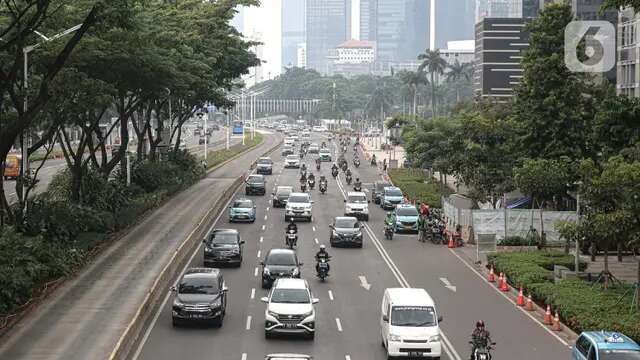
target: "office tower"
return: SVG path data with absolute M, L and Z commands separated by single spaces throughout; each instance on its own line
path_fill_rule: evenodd
M 377 4 L 375 32 L 375 38 L 377 49 L 377 58 L 383 69 L 389 64 L 395 62 L 413 60 L 428 48 L 429 30 L 429 2 L 424 0 L 376 0 Z
M 328 60 L 327 58 L 335 47 L 349 39 L 351 35 L 351 0 L 306 0 L 306 37 L 307 67 L 314 69 L 322 73 L 327 73 Z
M 435 23 L 436 29 L 436 49 L 443 49 L 447 48 L 447 43 L 451 41 L 471 40 L 474 39 L 475 18 L 475 6 L 473 0 L 438 0 L 436 3 L 436 19 Z
M 371 41 L 376 41 L 377 17 L 377 4 L 378 0 L 360 0 L 360 40 Z
M 305 0 L 282 0 L 281 15 L 281 27 L 282 31 L 281 50 L 281 63 L 283 68 L 285 68 L 297 65 L 297 53 L 299 44 L 305 43 Z
M 523 0 L 476 0 L 476 23 L 478 23 L 485 18 L 519 18 L 523 16 L 522 9 L 523 11 Z

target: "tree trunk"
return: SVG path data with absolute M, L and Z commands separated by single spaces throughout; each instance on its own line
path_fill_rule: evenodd
M 431 94 L 432 110 L 432 117 L 436 117 L 436 95 L 435 91 L 436 87 L 435 80 L 435 73 L 433 72 L 431 72 L 431 80 L 432 90 Z
M 618 262 L 622 262 L 623 258 L 622 254 L 623 250 L 623 245 L 621 241 L 618 241 L 617 244 L 617 258 Z
M 545 204 L 544 200 L 540 205 L 540 244 L 541 248 L 547 247 L 546 246 L 546 236 L 544 230 L 543 217 L 543 213 Z
M 412 114 L 415 118 L 416 115 L 417 109 L 417 89 L 414 88 L 413 95 L 413 103 Z
M 608 243 L 605 244 L 604 255 L 604 265 L 603 274 L 604 278 L 603 289 L 607 290 L 609 286 L 609 272 L 608 253 L 609 255 Z

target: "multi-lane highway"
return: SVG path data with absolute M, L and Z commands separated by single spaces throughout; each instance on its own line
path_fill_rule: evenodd
M 265 340 L 263 324 L 265 305 L 259 300 L 269 292 L 261 288 L 259 263 L 269 249 L 284 247 L 284 209 L 271 207 L 270 196 L 252 196 L 257 205 L 257 221 L 252 224 L 230 224 L 224 212 L 210 228 L 236 228 L 246 242 L 244 250 L 244 262 L 240 268 L 223 268 L 222 272 L 229 288 L 227 313 L 222 328 L 198 327 L 173 327 L 171 320 L 171 294 L 167 293 L 165 301 L 146 330 L 132 358 L 142 360 L 197 359 L 224 359 L 259 360 L 269 353 L 290 352 L 309 354 L 320 360 L 366 360 L 386 358 L 380 335 L 380 305 L 384 289 L 391 287 L 417 287 L 426 289 L 434 299 L 444 321 L 441 326 L 444 349 L 442 359 L 461 360 L 469 357 L 469 336 L 477 320 L 483 318 L 497 343 L 493 359 L 552 360 L 570 358 L 568 344 L 541 326 L 483 280 L 453 249 L 417 241 L 415 235 L 398 235 L 389 241 L 383 237 L 384 212 L 374 203 L 369 204 L 370 218 L 365 227 L 364 247 L 360 249 L 337 249 L 329 247 L 329 224 L 335 216 L 343 215 L 345 193 L 350 190 L 341 174 L 337 181 L 330 176 L 330 163 L 323 163 L 321 172 L 329 179 L 328 193 L 323 195 L 317 190 L 310 191 L 314 203 L 312 223 L 299 223 L 298 257 L 304 262 L 302 277 L 308 280 L 312 291 L 320 300 L 316 307 L 316 340 L 281 338 Z M 299 171 L 294 169 L 283 169 L 283 159 L 277 151 L 272 157 L 275 163 L 273 176 L 268 176 L 268 190 L 280 185 L 290 185 L 298 189 Z M 314 255 L 321 244 L 326 244 L 332 257 L 331 275 L 324 284 L 315 278 Z M 353 152 L 349 146 L 348 158 L 354 177 L 359 177 L 366 186 L 382 178 L 379 170 L 364 162 L 358 170 L 351 165 Z M 194 267 L 203 265 L 203 249 L 199 248 L 188 265 Z M 307 155 L 305 162 L 318 178 L 313 161 L 315 155 Z M 331 144 L 335 159 L 336 146 Z M 316 136 L 314 142 L 323 141 Z M 243 196 L 242 189 L 236 196 Z

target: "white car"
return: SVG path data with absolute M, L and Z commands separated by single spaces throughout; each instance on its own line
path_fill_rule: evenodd
M 290 138 L 286 138 L 284 141 L 284 145 L 287 146 L 292 146 L 296 143 L 295 142 L 294 140 Z
M 300 161 L 299 156 L 295 155 L 289 155 L 285 158 L 285 162 L 284 167 L 287 168 L 299 168 L 300 166 Z
M 289 219 L 295 219 L 300 218 L 305 219 L 310 222 L 312 221 L 312 206 L 313 202 L 310 198 L 310 195 L 307 193 L 290 193 L 285 209 L 285 221 L 289 221 Z
M 365 192 L 347 192 L 347 198 L 345 201 L 345 216 L 352 216 L 363 220 L 368 221 L 369 217 L 369 212 L 368 205 L 369 201 L 366 196 Z
M 315 335 L 315 312 L 314 305 L 320 300 L 312 297 L 307 281 L 303 279 L 285 278 L 280 278 L 275 281 L 268 297 L 261 298 L 261 301 L 267 303 L 267 307 L 265 311 L 265 337 L 270 338 L 274 333 L 285 334 L 305 335 L 312 340 Z

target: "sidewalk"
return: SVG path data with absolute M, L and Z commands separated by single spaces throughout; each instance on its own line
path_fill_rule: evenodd
M 384 143 L 384 137 L 369 137 L 360 139 L 361 147 L 367 159 L 370 159 L 373 154 L 375 154 L 377 161 L 381 164 L 385 159 L 388 165 L 391 159 L 395 159 L 398 160 L 398 167 L 402 167 L 405 159 L 405 149 L 401 146 L 395 146 L 395 149 L 385 151 L 380 149 L 380 144 Z

